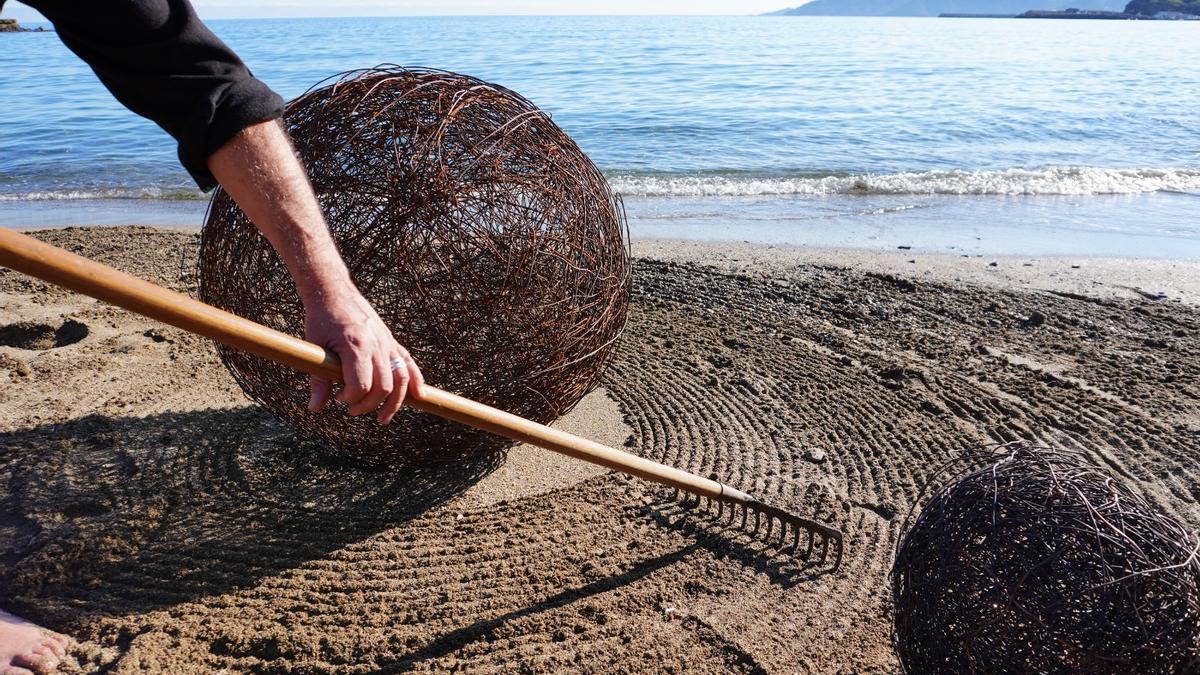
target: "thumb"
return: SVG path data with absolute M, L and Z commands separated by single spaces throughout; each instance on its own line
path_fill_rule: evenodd
M 308 409 L 314 412 L 321 410 L 328 403 L 331 393 L 331 381 L 314 376 L 310 376 L 310 382 L 311 394 Z

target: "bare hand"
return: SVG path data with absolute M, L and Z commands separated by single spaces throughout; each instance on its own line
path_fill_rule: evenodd
M 306 301 L 306 336 L 309 341 L 329 349 L 338 355 L 342 362 L 344 384 L 335 399 L 349 406 L 349 414 L 357 416 L 374 411 L 380 424 L 389 424 L 403 403 L 406 394 L 419 398 L 424 381 L 421 372 L 406 349 L 395 340 L 390 331 L 363 296 L 350 283 L 341 288 Z M 313 376 L 311 380 L 310 410 L 318 411 L 328 403 L 333 385 L 327 380 Z M 391 361 L 400 359 L 406 365 L 393 371 Z

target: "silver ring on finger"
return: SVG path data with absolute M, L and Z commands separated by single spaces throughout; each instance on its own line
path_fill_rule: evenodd
M 407 361 L 402 357 L 398 357 L 400 358 L 395 358 L 390 361 L 390 369 L 393 371 L 407 371 Z

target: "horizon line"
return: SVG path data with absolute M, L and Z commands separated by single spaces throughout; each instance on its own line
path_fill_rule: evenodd
M 466 13 L 462 14 L 369 14 L 321 15 L 282 15 L 228 16 L 214 15 L 201 18 L 205 20 L 230 19 L 320 19 L 343 18 L 449 18 L 472 17 L 519 17 L 540 18 L 563 17 L 592 18 L 608 17 L 617 18 L 657 17 L 768 17 L 772 13 L 677 13 L 601 14 L 570 14 L 560 13 L 556 14 L 534 13 Z M 921 17 L 883 17 L 887 18 L 923 18 Z M 43 17 L 36 21 L 50 22 Z M 12 18 L 1 15 L 0 18 Z M 21 21 L 31 21 L 31 19 L 25 19 Z
M 737 17 L 774 18 L 778 16 L 790 16 L 790 18 L 826 18 L 911 19 L 931 19 L 940 17 L 934 15 L 928 16 L 914 15 L 908 16 L 892 15 L 780 15 L 768 12 L 743 14 L 739 13 L 673 14 L 569 14 L 509 13 L 484 14 L 480 13 L 468 14 L 365 14 L 288 16 L 280 15 L 232 16 L 201 16 L 202 21 L 225 20 L 260 20 L 269 19 L 292 20 L 360 18 L 367 19 L 392 18 L 493 18 L 502 17 L 525 18 L 611 18 L 676 17 L 681 18 L 704 17 Z M 43 17 L 37 18 L 24 18 L 0 15 L 0 18 L 14 18 L 23 23 L 52 23 Z

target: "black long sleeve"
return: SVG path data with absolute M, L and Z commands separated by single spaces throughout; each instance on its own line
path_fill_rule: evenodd
M 246 126 L 281 116 L 284 101 L 251 73 L 244 63 L 201 22 L 188 0 L 21 0 L 50 19 L 64 44 L 90 65 L 103 84 L 130 110 L 155 122 L 177 141 L 179 160 L 203 190 L 209 190 L 218 184 L 207 167 L 207 158 Z

